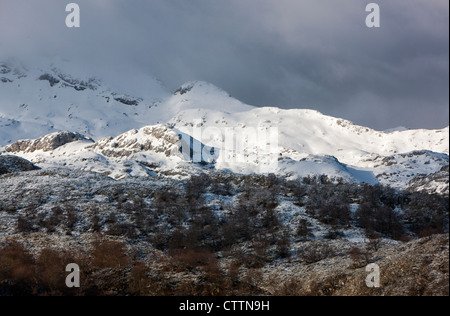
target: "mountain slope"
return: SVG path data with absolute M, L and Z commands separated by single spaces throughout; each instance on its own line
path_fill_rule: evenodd
M 9 154 L 13 154 L 27 159 L 44 168 L 65 167 L 101 173 L 115 179 L 135 177 L 161 177 L 185 178 L 201 171 L 201 167 L 190 163 L 193 154 L 189 148 L 184 147 L 183 138 L 173 129 L 165 125 L 145 126 L 138 130 L 131 130 L 115 137 L 107 137 L 95 142 L 89 138 L 81 137 L 68 137 L 73 133 L 63 132 L 57 132 L 40 138 L 36 140 L 21 140 L 5 147 L 5 151 Z M 194 147 L 203 148 L 200 144 Z M 66 140 L 63 142 L 57 142 L 62 139 Z
M 217 128 L 223 133 L 226 128 L 233 127 L 239 128 L 244 133 L 247 128 L 274 127 L 278 129 L 279 135 L 279 144 L 283 151 L 299 158 L 306 155 L 331 155 L 336 157 L 342 162 L 349 164 L 356 164 L 361 163 L 361 158 L 373 154 L 385 156 L 419 150 L 426 150 L 449 154 L 449 128 L 438 130 L 411 130 L 386 133 L 355 125 L 349 121 L 324 115 L 316 111 L 310 110 L 284 110 L 276 108 L 256 108 L 249 111 L 231 113 L 202 109 L 182 111 L 170 121 L 173 126 L 181 130 L 193 133 L 192 122 L 198 122 L 196 126 Z
M 209 146 L 223 148 L 227 138 L 245 139 L 250 154 L 257 151 L 259 139 L 251 136 L 260 129 L 275 128 L 278 136 L 276 141 L 280 154 L 277 173 L 295 177 L 316 174 L 325 174 L 374 184 L 378 182 L 395 187 L 406 189 L 409 182 L 417 176 L 433 174 L 449 163 L 449 128 L 438 130 L 412 130 L 396 131 L 391 133 L 381 132 L 357 125 L 345 120 L 324 115 L 314 110 L 284 110 L 276 108 L 255 108 L 248 111 L 233 113 L 203 109 L 197 109 L 182 111 L 170 121 L 174 127 L 188 134 L 205 134 L 202 141 Z M 327 160 L 327 163 L 321 162 L 322 168 L 305 164 L 306 160 L 327 156 L 334 157 L 342 167 L 338 167 L 341 171 L 333 172 L 329 169 L 334 160 Z M 233 162 L 218 165 L 236 172 L 253 172 L 256 168 L 244 168 Z M 226 136 L 230 128 L 235 134 Z M 259 161 L 253 159 L 254 165 Z
M 43 166 L 64 166 L 103 173 L 115 179 L 127 177 L 148 176 L 186 177 L 204 170 L 201 165 L 218 170 L 243 174 L 260 173 L 273 173 L 292 179 L 325 174 L 332 178 L 340 178 L 353 182 L 380 183 L 402 189 L 414 188 L 443 193 L 448 192 L 448 183 L 441 180 L 448 173 L 449 127 L 439 130 L 409 130 L 403 129 L 383 132 L 356 125 L 346 120 L 327 116 L 312 110 L 284 110 L 277 108 L 258 108 L 244 104 L 214 85 L 199 81 L 186 83 L 170 95 L 158 80 L 137 75 L 131 77 L 102 79 L 82 73 L 62 62 L 39 65 L 29 69 L 17 63 L 1 62 L 0 67 L 0 145 L 5 145 L 8 152 Z
M 191 175 L 206 172 L 211 168 L 216 170 L 241 174 L 265 173 L 260 166 L 266 162 L 257 155 L 248 155 L 243 161 L 231 160 L 221 161 L 221 156 L 227 154 L 219 149 L 205 145 L 187 134 L 182 133 L 169 125 L 156 125 L 129 131 L 118 136 L 105 138 L 95 142 L 91 139 L 80 136 L 76 137 L 66 132 L 54 133 L 35 140 L 19 141 L 5 148 L 7 152 L 24 158 L 42 167 L 66 167 L 101 173 L 116 179 L 135 177 L 154 177 L 185 178 Z M 333 156 L 299 153 L 291 150 L 282 153 L 277 159 L 276 165 L 271 172 L 285 178 L 296 179 L 312 176 L 327 175 L 329 179 L 342 179 L 349 182 L 363 182 L 371 184 L 379 183 L 401 189 L 410 189 L 448 195 L 448 172 L 449 158 L 447 154 L 424 151 L 414 151 L 409 153 L 386 156 L 372 154 L 368 155 L 356 165 L 351 166 L 343 163 Z M 217 153 L 214 160 L 205 160 L 204 151 L 210 151 L 214 148 Z M 195 156 L 202 157 L 200 161 L 194 160 Z
M 156 108 L 169 94 L 157 80 L 151 78 L 145 81 L 145 85 L 149 91 L 144 93 L 152 98 L 144 98 L 128 94 L 125 86 L 122 91 L 113 91 L 100 79 L 83 74 L 76 78 L 57 67 L 65 65 L 50 64 L 45 66 L 30 68 L 12 63 L 0 62 L 0 146 L 22 139 L 36 138 L 56 131 L 67 130 L 80 133 L 87 136 L 97 138 L 115 135 L 137 127 L 147 125 L 149 119 L 153 117 L 151 109 Z
M 166 122 L 180 111 L 201 107 L 215 110 L 226 109 L 232 112 L 252 108 L 231 97 L 224 91 L 210 84 L 202 82 L 193 82 L 185 84 L 172 95 L 159 81 L 148 76 L 133 74 L 129 79 L 125 74 L 123 79 L 116 76 L 101 78 L 77 71 L 70 64 L 62 62 L 54 62 L 31 67 L 22 65 L 16 62 L 0 62 L 0 147 L 22 139 L 33 139 L 56 131 L 67 130 L 80 133 L 95 139 L 118 135 L 132 129 Z

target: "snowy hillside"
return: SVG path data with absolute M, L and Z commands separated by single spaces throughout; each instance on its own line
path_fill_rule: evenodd
M 149 113 L 151 109 L 159 106 L 161 102 L 168 94 L 163 86 L 156 80 L 152 78 L 135 78 L 144 82 L 146 88 L 142 94 L 148 98 L 138 95 L 131 96 L 125 84 L 122 90 L 114 91 L 101 80 L 87 74 L 77 73 L 77 76 L 60 69 L 59 67 L 67 67 L 65 63 L 31 67 L 10 63 L 0 62 L 0 144 L 4 145 L 22 139 L 36 138 L 56 131 L 67 130 L 81 133 L 87 136 L 98 138 L 118 134 L 134 128 L 148 124 L 148 120 L 154 116 Z
M 157 79 L 142 75 L 131 74 L 131 78 L 125 74 L 123 79 L 115 77 L 100 77 L 73 69 L 70 63 L 56 62 L 28 67 L 15 62 L 0 62 L 0 147 L 22 139 L 34 139 L 56 131 L 67 130 L 80 133 L 98 140 L 104 137 L 115 136 L 135 128 L 166 122 L 180 111 L 196 108 L 205 108 L 235 112 L 253 108 L 243 104 L 218 88 L 210 84 L 199 82 L 186 83 L 172 95 Z
M 214 85 L 200 81 L 186 83 L 171 95 L 157 79 L 139 75 L 123 78 L 99 77 L 81 72 L 64 62 L 36 65 L 32 68 L 10 62 L 0 62 L 0 145 L 5 147 L 8 153 L 25 158 L 40 166 L 64 166 L 103 173 L 115 179 L 140 176 L 187 177 L 208 168 L 241 174 L 272 173 L 290 179 L 294 179 L 323 174 L 335 179 L 339 178 L 352 182 L 379 183 L 402 189 L 420 188 L 441 193 L 448 192 L 448 182 L 435 180 L 448 173 L 449 128 L 438 130 L 417 130 L 397 129 L 383 132 L 356 125 L 346 120 L 327 116 L 313 110 L 267 108 L 259 108 L 244 104 Z
M 170 122 L 174 127 L 188 134 L 194 134 L 207 130 L 207 137 L 202 138 L 205 144 L 214 147 L 224 147 L 224 137 L 228 128 L 233 128 L 238 137 L 245 138 L 247 146 L 256 150 L 258 139 L 252 138 L 252 133 L 260 128 L 267 129 L 276 127 L 279 157 L 278 166 L 275 173 L 296 178 L 311 175 L 324 174 L 349 180 L 374 184 L 379 183 L 405 189 L 413 178 L 419 175 L 427 175 L 440 171 L 442 167 L 449 164 L 449 128 L 438 130 L 409 130 L 390 132 L 381 132 L 357 125 L 345 120 L 327 116 L 312 110 L 284 110 L 276 108 L 255 108 L 248 111 L 231 113 L 206 109 L 199 109 L 183 111 L 173 118 Z M 219 167 L 242 173 L 257 172 L 255 159 L 252 164 L 218 164 Z
M 298 158 L 308 155 L 333 155 L 346 164 L 359 164 L 362 157 L 372 154 L 378 154 L 384 156 L 420 150 L 426 150 L 449 154 L 449 128 L 438 130 L 410 130 L 391 133 L 380 132 L 364 127 L 355 125 L 348 121 L 324 115 L 316 111 L 310 110 L 284 110 L 276 108 L 256 108 L 249 111 L 230 113 L 202 109 L 183 111 L 171 120 L 172 125 L 180 129 L 187 130 L 197 120 L 202 127 L 216 127 L 220 128 L 233 127 L 238 127 L 244 130 L 248 127 L 276 127 L 279 131 L 279 142 L 282 152 L 296 151 Z

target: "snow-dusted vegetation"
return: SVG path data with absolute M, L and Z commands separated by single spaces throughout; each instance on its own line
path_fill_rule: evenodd
M 28 248 L 21 250 L 38 256 L 33 265 L 40 269 L 39 260 L 47 261 L 49 256 L 58 262 L 74 258 L 88 265 L 93 277 L 100 273 L 101 277 L 90 287 L 84 288 L 84 295 L 92 291 L 98 294 L 145 294 L 275 294 L 289 289 L 282 287 L 269 289 L 266 278 L 274 277 L 271 272 L 287 265 L 286 270 L 277 276 L 284 278 L 284 287 L 297 279 L 292 269 L 307 266 L 313 267 L 334 260 L 349 267 L 348 276 L 377 258 L 374 254 L 381 249 L 386 251 L 420 238 L 448 233 L 448 197 L 417 192 L 401 191 L 377 185 L 350 183 L 325 176 L 305 178 L 301 180 L 288 180 L 274 176 L 243 175 L 214 171 L 194 176 L 186 180 L 145 178 L 114 180 L 102 174 L 64 168 L 9 173 L 0 177 L 0 237 L 6 253 L 22 246 L 10 242 L 15 239 Z M 131 283 L 137 270 L 143 281 L 154 284 L 155 271 L 163 272 L 158 285 L 135 289 L 127 282 L 125 287 L 121 278 L 128 277 Z M 8 293 L 16 291 L 36 291 L 32 283 L 23 288 L 14 278 L 2 290 Z M 69 290 L 50 284 L 39 293 L 64 294 Z M 192 282 L 193 287 L 169 286 L 175 280 L 181 284 Z M 334 265 L 328 264 L 323 273 L 332 275 Z

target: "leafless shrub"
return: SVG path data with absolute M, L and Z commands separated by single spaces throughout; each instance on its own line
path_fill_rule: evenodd
M 21 216 L 20 215 L 17 221 L 17 231 L 21 233 L 29 233 L 34 232 L 34 230 L 32 222 L 25 218 Z
M 94 215 L 91 219 L 92 227 L 93 232 L 100 232 L 101 230 L 101 220 L 99 216 L 98 215 Z
M 6 295 L 31 295 L 34 282 L 34 278 L 36 274 L 34 264 L 34 260 L 31 254 L 20 243 L 13 241 L 8 243 L 2 248 L 0 248 L 0 280 L 2 280 L 2 284 L 0 284 L 0 292 L 5 292 Z
M 133 266 L 130 273 L 129 287 L 129 291 L 131 295 L 136 296 L 140 296 L 149 295 L 151 290 L 150 289 L 152 282 L 151 278 L 148 275 L 148 268 L 146 264 L 141 261 L 137 261 Z
M 206 174 L 202 174 L 197 176 L 192 176 L 188 182 L 186 184 L 185 191 L 185 195 L 188 200 L 189 201 L 198 199 L 202 196 L 201 195 L 205 193 L 207 188 L 211 185 L 212 181 L 210 177 Z
M 200 251 L 185 249 L 179 249 L 177 250 L 172 250 L 170 254 L 173 260 L 172 263 L 173 267 L 178 271 L 191 271 L 196 268 L 200 267 L 204 267 L 208 265 L 211 261 L 215 260 L 214 256 L 211 252 L 205 251 Z
M 304 296 L 306 295 L 305 291 L 303 287 L 303 282 L 299 279 L 293 279 L 283 282 L 278 281 L 280 280 L 274 280 L 273 283 L 275 288 L 273 294 L 275 296 L 287 297 L 291 296 L 295 297 L 300 296 Z
M 76 259 L 65 252 L 44 248 L 40 253 L 36 261 L 36 269 L 39 287 L 42 294 L 49 295 L 69 295 L 75 291 L 68 289 L 65 283 L 66 275 L 65 268 L 69 263 L 80 262 Z
M 108 235 L 122 237 L 126 237 L 130 239 L 136 239 L 137 237 L 136 229 L 134 224 L 130 223 L 117 223 L 110 225 L 110 226 L 107 232 Z
M 291 255 L 290 248 L 290 238 L 288 234 L 283 234 L 283 236 L 277 241 L 276 248 L 276 252 L 278 256 L 279 257 L 283 259 L 290 259 Z
M 129 263 L 129 259 L 126 253 L 124 245 L 118 242 L 110 241 L 107 241 L 96 244 L 94 247 L 92 255 L 93 255 L 92 262 L 95 267 L 102 268 L 113 268 L 117 269 L 126 267 Z
M 359 268 L 360 268 L 369 264 L 370 262 L 370 255 L 367 251 L 361 250 L 361 249 L 357 247 L 353 247 L 353 248 L 349 250 L 348 254 L 352 260 L 354 264 L 354 267 Z
M 327 244 L 325 243 L 312 243 L 300 250 L 299 256 L 306 264 L 310 264 L 318 262 L 334 256 L 335 252 L 333 248 Z
M 311 225 L 309 221 L 305 219 L 301 219 L 298 225 L 296 233 L 299 238 L 304 241 L 314 236 L 312 232 L 312 230 Z

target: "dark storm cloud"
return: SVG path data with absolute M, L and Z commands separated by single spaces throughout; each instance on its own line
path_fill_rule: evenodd
M 0 0 L 0 53 L 18 55 L 54 54 L 70 58 L 80 66 L 93 71 L 105 68 L 119 72 L 124 68 L 146 71 L 161 79 L 172 90 L 186 81 L 203 80 L 211 82 L 224 89 L 237 98 L 250 104 L 276 106 L 288 108 L 311 108 L 379 129 L 383 129 L 401 125 L 411 127 L 440 128 L 448 125 L 449 99 L 448 0 L 378 0 L 381 10 L 381 29 L 368 29 L 365 25 L 365 6 L 370 1 L 350 0 L 223 0 L 180 0 L 124 1 L 116 0 L 76 1 L 81 7 L 81 29 L 68 29 L 64 26 L 66 1 L 26 1 Z

